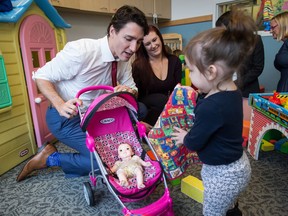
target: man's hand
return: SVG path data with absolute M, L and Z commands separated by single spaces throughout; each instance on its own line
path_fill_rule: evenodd
M 69 100 L 65 102 L 60 96 L 56 90 L 54 84 L 47 80 L 40 79 L 36 79 L 35 81 L 37 85 L 37 86 L 44 96 L 52 103 L 53 107 L 55 107 L 58 112 L 60 116 L 63 116 L 67 118 L 71 118 L 78 114 L 78 110 L 76 104 L 81 105 L 82 105 L 82 101 L 81 100 L 76 98 L 72 99 Z
M 78 99 L 79 98 L 74 98 L 69 100 L 64 103 L 63 103 L 59 106 L 55 107 L 61 116 L 63 116 L 67 118 L 71 118 L 77 115 L 78 114 L 78 110 L 76 104 L 79 106 L 83 105 L 82 104 L 82 100 Z
M 121 85 L 116 85 L 118 86 L 114 87 L 114 92 L 126 92 L 124 91 L 132 93 L 136 98 L 138 93 L 135 89 L 133 89 L 127 86 Z

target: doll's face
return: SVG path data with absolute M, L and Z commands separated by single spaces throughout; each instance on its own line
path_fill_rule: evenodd
M 122 159 L 129 158 L 131 158 L 132 154 L 133 156 L 133 151 L 130 145 L 128 144 L 120 144 L 118 148 L 118 157 Z

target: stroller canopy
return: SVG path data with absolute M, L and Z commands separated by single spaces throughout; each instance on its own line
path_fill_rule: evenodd
M 94 100 L 89 106 L 87 110 L 84 115 L 80 125 L 83 131 L 86 131 L 88 125 L 95 113 L 101 111 L 114 109 L 120 107 L 126 107 L 132 111 L 136 113 L 138 112 L 138 103 L 134 95 L 128 92 L 116 92 L 114 93 L 108 93 L 101 95 L 95 99 Z

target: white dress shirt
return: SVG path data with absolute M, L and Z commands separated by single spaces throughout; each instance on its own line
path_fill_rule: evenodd
M 33 76 L 33 79 L 42 79 L 50 81 L 54 84 L 59 95 L 66 101 L 75 97 L 78 91 L 86 87 L 96 85 L 105 85 L 112 86 L 112 79 L 111 75 L 112 63 L 115 59 L 110 50 L 107 36 L 100 39 L 81 39 L 76 41 L 68 42 L 65 46 L 63 50 L 58 53 L 50 62 L 48 62 L 42 67 L 37 70 Z M 131 61 L 126 62 L 118 61 L 117 68 L 117 82 L 122 85 L 125 85 L 133 89 L 138 90 L 132 76 Z M 80 97 L 83 101 L 88 100 L 87 103 L 92 100 L 97 96 L 104 92 L 102 91 L 93 91 Z

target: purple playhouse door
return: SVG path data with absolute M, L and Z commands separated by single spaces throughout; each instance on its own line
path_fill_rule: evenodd
M 55 34 L 52 28 L 46 20 L 42 17 L 38 15 L 30 15 L 25 18 L 22 23 L 19 34 L 23 62 L 25 73 L 28 92 L 30 105 L 34 127 L 35 134 L 36 140 L 38 147 L 42 146 L 46 142 L 55 139 L 48 129 L 45 118 L 46 110 L 49 104 L 49 102 L 41 93 L 38 89 L 35 83 L 32 79 L 32 75 L 34 71 L 41 67 L 47 62 L 51 60 L 56 54 L 56 43 Z

